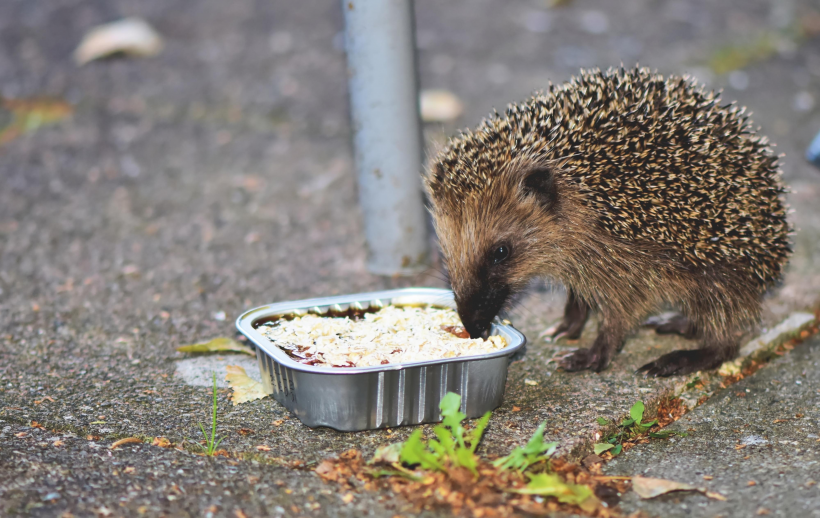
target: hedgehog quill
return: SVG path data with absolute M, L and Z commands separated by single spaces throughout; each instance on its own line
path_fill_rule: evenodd
M 487 333 L 492 319 L 535 277 L 544 277 L 564 284 L 568 294 L 564 318 L 551 335 L 578 338 L 591 312 L 598 312 L 599 332 L 591 348 L 577 350 L 560 361 L 565 371 L 604 370 L 624 345 L 626 337 L 648 317 L 671 305 L 681 314 L 660 323 L 657 332 L 676 332 L 701 341 L 698 349 L 669 352 L 637 370 L 647 376 L 665 376 L 715 368 L 738 354 L 740 334 L 759 323 L 763 294 L 779 281 L 791 250 L 779 165 L 765 137 L 756 135 L 743 108 L 721 103 L 718 94 L 703 89 L 687 77 L 664 77 L 644 68 L 583 71 L 566 83 L 484 120 L 478 127 L 453 138 L 432 162 L 424 182 L 462 323 L 473 338 Z

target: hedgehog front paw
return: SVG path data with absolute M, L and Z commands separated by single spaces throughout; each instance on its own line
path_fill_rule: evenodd
M 723 360 L 713 349 L 702 348 L 694 350 L 678 350 L 664 355 L 652 362 L 646 364 L 636 370 L 636 374 L 644 374 L 644 377 L 665 377 L 675 375 L 684 375 L 703 370 L 707 370 L 715 368 L 722 364 Z
M 579 349 L 565 356 L 559 360 L 558 364 L 564 371 L 573 372 L 583 370 L 591 370 L 595 372 L 599 372 L 605 369 L 610 364 L 610 359 L 604 355 L 600 349 L 588 348 L 590 349 Z

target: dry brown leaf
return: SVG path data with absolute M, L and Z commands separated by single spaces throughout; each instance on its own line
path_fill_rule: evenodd
M 706 496 L 713 499 L 725 501 L 727 499 L 721 494 L 709 491 L 705 488 L 699 488 L 688 484 L 662 479 L 636 476 L 632 478 L 632 488 L 642 499 L 650 499 L 674 491 L 695 491 L 703 493 Z
M 234 406 L 238 404 L 263 398 L 267 396 L 261 383 L 249 377 L 241 366 L 226 366 L 227 374 L 225 378 L 233 390 L 232 399 Z
M 164 437 L 155 437 L 152 443 L 153 446 L 158 446 L 162 448 L 169 448 L 174 445 L 170 442 L 170 440 Z
M 463 111 L 463 104 L 457 96 L 448 90 L 439 89 L 421 90 L 420 97 L 420 107 L 421 117 L 424 122 L 445 122 L 453 120 L 459 117 Z
M 130 438 L 125 438 L 117 441 L 113 443 L 110 447 L 110 449 L 114 449 L 125 444 L 134 443 L 140 443 L 144 442 L 140 439 L 135 437 L 128 437 Z
M 97 26 L 87 32 L 74 53 L 74 58 L 78 65 L 83 65 L 91 61 L 118 53 L 122 53 L 135 56 L 150 56 L 158 54 L 161 50 L 163 45 L 161 37 L 145 20 L 138 18 L 128 18 L 118 21 Z
M 256 449 L 260 451 L 271 451 L 271 449 L 269 446 L 265 445 L 260 445 L 256 446 Z
M 231 338 L 225 337 L 218 337 L 206 342 L 202 342 L 191 345 L 186 345 L 175 348 L 177 351 L 187 353 L 202 353 L 226 351 L 238 352 L 255 356 L 254 350 L 247 346 L 242 344 Z

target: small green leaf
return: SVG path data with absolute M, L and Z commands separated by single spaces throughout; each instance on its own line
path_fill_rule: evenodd
M 598 443 L 594 445 L 594 452 L 596 455 L 600 455 L 602 453 L 615 447 L 613 444 L 603 443 Z
M 451 431 L 447 427 L 440 425 L 436 426 L 433 430 L 440 442 L 430 441 L 429 446 L 434 447 L 436 452 L 447 456 L 453 461 L 456 461 L 456 441 Z M 435 446 L 440 444 L 440 449 Z
M 450 428 L 453 436 L 457 442 L 461 447 L 465 447 L 464 436 L 465 430 L 461 423 L 467 416 L 459 411 L 461 400 L 461 396 L 452 392 L 448 392 L 444 397 L 440 403 L 440 407 L 442 416 L 442 425 Z
M 478 446 L 485 430 L 488 425 L 492 413 L 488 411 L 476 422 L 474 428 L 469 432 L 470 451 L 474 453 Z
M 530 480 L 526 487 L 521 489 L 513 490 L 513 492 L 524 494 L 529 494 L 555 497 L 559 502 L 573 505 L 577 505 L 583 509 L 588 510 L 594 509 L 598 503 L 590 487 L 583 485 L 569 484 L 561 480 L 557 474 L 541 473 L 536 474 L 528 474 Z
M 622 451 L 622 449 L 623 449 L 621 444 L 619 444 L 615 446 L 611 452 L 613 456 L 615 456 L 619 455 Z
M 225 337 L 220 337 L 212 340 L 191 345 L 186 345 L 175 348 L 177 351 L 187 353 L 197 353 L 220 352 L 228 351 L 244 353 L 254 356 L 256 355 L 253 349 L 236 341 L 231 338 Z
M 422 429 L 416 429 L 405 442 L 401 450 L 400 457 L 401 462 L 410 465 L 419 465 L 424 469 L 440 471 L 446 471 L 444 467 L 434 454 L 428 450 L 422 441 Z
M 621 426 L 623 427 L 627 427 L 632 426 L 635 422 L 635 420 L 633 419 L 626 419 L 622 421 Z
M 657 419 L 654 420 L 647 423 L 640 424 L 641 427 L 645 429 L 651 428 L 653 426 L 658 423 Z
M 557 448 L 558 443 L 554 442 L 548 443 L 543 443 L 543 435 L 546 424 L 544 420 L 528 442 L 524 447 L 516 447 L 508 456 L 500 458 L 493 462 L 493 465 L 503 470 L 514 469 L 523 471 L 542 458 L 551 456 Z
M 631 407 L 630 412 L 630 416 L 634 421 L 636 423 L 641 423 L 645 409 L 644 405 L 640 400 Z
M 448 392 L 442 399 L 439 406 L 443 417 L 447 417 L 455 414 L 459 411 L 461 400 L 461 396 L 452 392 Z
M 478 475 L 477 468 L 477 461 L 476 457 L 472 451 L 468 449 L 462 448 L 456 449 L 456 463 L 461 466 L 471 471 L 474 475 Z
M 602 426 L 605 426 L 609 424 L 609 422 L 607 419 L 600 417 L 598 417 L 597 420 L 598 424 Z

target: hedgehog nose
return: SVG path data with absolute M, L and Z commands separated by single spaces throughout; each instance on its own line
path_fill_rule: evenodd
M 482 338 L 487 339 L 489 336 L 489 325 L 482 323 L 478 322 L 475 320 L 462 318 L 462 322 L 466 331 L 469 333 L 471 338 Z

